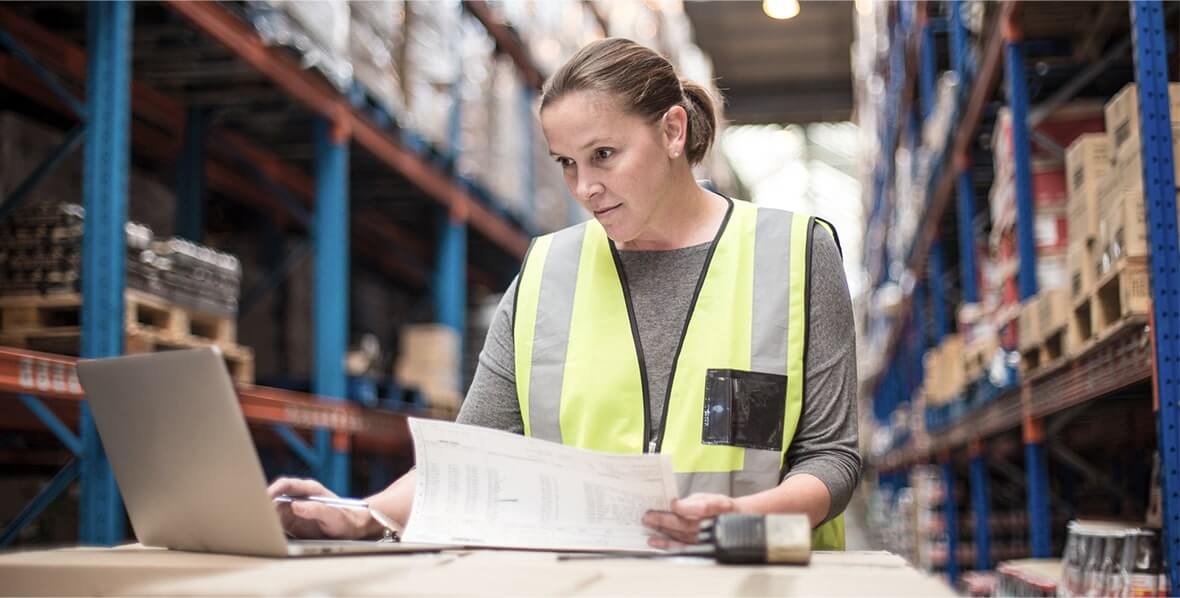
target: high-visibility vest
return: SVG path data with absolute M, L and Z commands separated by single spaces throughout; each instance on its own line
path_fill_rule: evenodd
M 595 219 L 533 240 L 518 280 L 513 321 L 517 394 L 526 435 L 587 449 L 624 454 L 659 452 L 670 454 L 681 495 L 705 491 L 739 497 L 774 488 L 782 480 L 787 452 L 802 409 L 807 326 L 808 268 L 813 217 L 733 201 L 707 256 L 692 302 L 669 380 L 661 425 L 651 431 L 644 360 L 627 285 L 617 251 Z M 818 526 L 812 537 L 815 549 L 844 549 L 843 515 Z

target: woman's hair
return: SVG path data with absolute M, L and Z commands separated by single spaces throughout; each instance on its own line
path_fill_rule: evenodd
M 583 91 L 596 92 L 619 100 L 623 109 L 653 122 L 675 105 L 683 106 L 689 116 L 685 154 L 691 166 L 701 162 L 712 144 L 716 133 L 717 121 L 713 99 L 705 88 L 693 82 L 679 78 L 671 64 L 663 57 L 647 47 L 623 38 L 607 38 L 585 45 L 545 83 L 542 93 L 541 110 L 569 93 Z

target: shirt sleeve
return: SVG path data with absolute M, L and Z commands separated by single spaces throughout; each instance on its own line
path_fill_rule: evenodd
M 814 475 L 828 487 L 831 498 L 828 520 L 843 512 L 860 478 L 861 460 L 858 448 L 858 426 L 856 396 L 857 381 L 854 320 L 851 302 L 840 253 L 831 234 L 818 224 L 813 227 L 813 239 L 809 263 L 808 336 L 805 352 L 805 376 L 803 404 L 799 423 L 786 455 L 787 470 L 784 479 L 803 473 Z
M 514 279 L 505 292 L 493 316 L 473 378 L 456 420 L 459 423 L 497 429 L 523 435 L 524 429 L 515 383 L 515 360 L 512 324 L 517 279 Z

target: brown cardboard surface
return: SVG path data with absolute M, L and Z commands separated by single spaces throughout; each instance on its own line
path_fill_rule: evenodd
M 29 596 L 64 595 L 106 595 L 127 593 L 133 587 L 151 582 L 199 577 L 247 568 L 271 562 L 267 559 L 226 555 L 192 553 L 137 547 L 109 549 L 97 548 L 75 548 L 29 552 L 0 553 L 0 594 Z
M 1111 143 L 1112 150 L 1116 155 L 1139 147 L 1139 133 L 1140 129 L 1137 84 L 1130 83 L 1117 93 L 1104 107 L 1105 127 Z M 1180 83 L 1169 83 L 1169 105 L 1173 123 L 1180 119 Z
M 760 595 L 807 596 L 953 596 L 949 587 L 939 580 L 916 571 L 895 555 L 882 552 L 815 552 L 809 566 L 725 566 L 700 558 L 560 560 L 555 553 L 502 551 L 455 551 L 442 554 L 362 555 L 291 559 L 265 559 L 144 549 L 132 550 L 83 549 L 0 554 L 0 594 L 43 595 L 303 595 L 307 594 L 409 596 L 469 595 L 494 596 L 743 596 Z
M 1092 289 L 1096 278 L 1095 264 L 1091 256 L 1091 251 L 1088 243 L 1071 243 L 1067 253 L 1067 258 L 1070 275 L 1070 297 L 1072 301 L 1088 295 Z
M 1071 242 L 1076 241 L 1080 242 L 1090 240 L 1098 234 L 1099 211 L 1098 212 L 1099 180 L 1111 171 L 1113 156 L 1108 137 L 1102 133 L 1092 133 L 1079 136 L 1068 148 L 1066 156 L 1066 164 L 1069 194 L 1069 233 Z
M 435 568 L 441 567 L 455 560 L 456 555 L 425 554 L 372 555 L 342 555 L 326 557 L 294 558 L 273 560 L 258 566 L 204 576 L 168 580 L 142 585 L 128 590 L 126 594 L 140 596 L 214 596 L 263 595 L 282 596 L 316 594 L 323 595 L 352 595 L 368 593 L 358 590 L 371 583 L 400 584 L 412 587 L 415 577 L 430 576 Z

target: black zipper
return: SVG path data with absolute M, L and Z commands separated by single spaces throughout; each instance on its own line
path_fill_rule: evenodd
M 644 423 L 642 449 L 644 453 L 649 453 L 651 421 L 646 365 L 643 351 L 639 336 L 637 323 L 634 313 L 632 297 L 627 278 L 617 249 L 613 240 L 607 239 L 621 284 L 634 344 L 636 351 L 641 379 L 641 385 L 643 400 L 643 407 Z
M 696 304 L 716 249 L 725 230 L 734 208 L 734 204 L 732 199 L 725 197 L 729 204 L 727 211 L 719 228 L 710 246 L 696 284 L 682 331 L 673 360 L 665 393 L 665 401 L 660 424 L 654 443 L 654 452 L 660 452 L 664 436 L 667 418 L 670 408 L 671 395 L 678 361 Z M 645 401 L 645 415 L 648 409 Z M 645 399 L 646 397 L 646 381 L 645 383 Z

